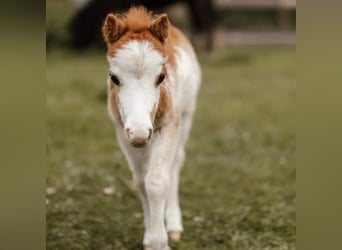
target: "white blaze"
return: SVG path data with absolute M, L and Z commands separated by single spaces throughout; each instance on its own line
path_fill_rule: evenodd
M 122 121 L 126 129 L 129 128 L 133 137 L 145 138 L 148 137 L 149 129 L 152 129 L 152 122 L 150 116 L 154 106 L 158 104 L 160 91 L 156 84 L 156 80 L 161 72 L 163 64 L 165 60 L 160 52 L 157 51 L 149 41 L 139 41 L 133 40 L 125 44 L 122 48 L 118 49 L 113 57 L 107 57 L 110 65 L 110 72 L 118 77 L 120 84 L 118 87 L 118 105 Z

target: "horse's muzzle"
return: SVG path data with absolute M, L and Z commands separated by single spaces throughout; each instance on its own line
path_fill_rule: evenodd
M 152 129 L 148 129 L 148 131 L 143 133 L 135 133 L 129 128 L 126 129 L 126 134 L 130 142 L 130 143 L 133 147 L 140 148 L 144 147 L 149 141 L 152 135 Z

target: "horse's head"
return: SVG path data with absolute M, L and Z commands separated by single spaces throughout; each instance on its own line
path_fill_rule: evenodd
M 166 58 L 163 52 L 163 44 L 168 34 L 169 22 L 165 14 L 153 18 L 143 10 L 135 9 L 135 11 L 129 12 L 125 17 L 119 17 L 113 14 L 108 14 L 103 26 L 103 32 L 108 48 L 109 76 L 109 106 L 113 116 L 123 125 L 124 133 L 131 144 L 136 147 L 142 147 L 148 142 L 152 135 L 154 129 L 153 126 L 159 103 L 161 87 L 166 77 L 166 71 L 165 64 Z

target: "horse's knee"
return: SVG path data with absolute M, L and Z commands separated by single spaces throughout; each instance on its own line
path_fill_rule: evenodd
M 161 200 L 167 196 L 169 184 L 169 177 L 161 171 L 150 171 L 152 172 L 148 173 L 145 179 L 144 183 L 146 192 L 150 200 Z

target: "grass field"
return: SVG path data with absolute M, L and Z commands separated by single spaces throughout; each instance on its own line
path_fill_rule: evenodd
M 214 51 L 209 57 L 201 53 L 200 58 L 203 71 L 203 82 L 192 132 L 187 148 L 187 158 L 182 172 L 180 196 L 185 230 L 183 241 L 172 245 L 172 249 L 186 250 L 201 249 L 221 250 L 226 249 L 242 250 L 295 249 L 296 222 L 295 169 L 295 136 L 294 127 L 295 105 L 295 51 L 286 49 L 261 49 L 249 48 Z M 48 163 L 47 182 L 47 249 L 70 250 L 82 249 L 107 250 L 140 249 L 143 231 L 142 212 L 139 201 L 130 186 L 130 172 L 117 144 L 113 127 L 107 116 L 106 107 L 106 86 L 107 66 L 104 52 L 91 52 L 76 54 L 62 50 L 53 50 L 47 54 L 47 159 Z

